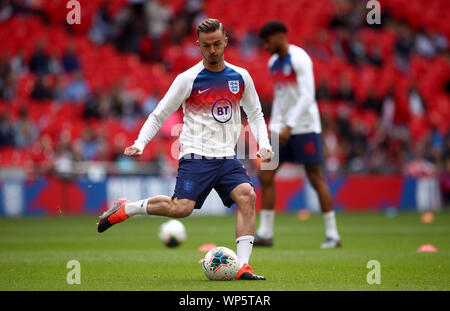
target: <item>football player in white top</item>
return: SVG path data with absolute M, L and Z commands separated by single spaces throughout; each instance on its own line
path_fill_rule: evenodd
M 123 199 L 116 202 L 112 208 L 101 216 L 98 225 L 98 232 L 102 232 L 134 215 L 147 214 L 177 218 L 189 216 L 194 209 L 200 208 L 211 190 L 215 189 L 226 206 L 237 205 L 236 234 L 237 255 L 239 260 L 240 269 L 236 279 L 255 280 L 265 280 L 263 276 L 256 275 L 248 264 L 252 250 L 256 223 L 255 206 L 256 195 L 247 171 L 235 154 L 234 149 L 241 130 L 240 106 L 247 115 L 251 129 L 260 147 L 258 154 L 265 162 L 270 161 L 273 156 L 261 107 L 252 79 L 246 70 L 228 63 L 224 61 L 224 50 L 228 42 L 223 25 L 217 19 L 206 19 L 197 28 L 197 41 L 203 56 L 203 60 L 188 70 L 178 75 L 161 101 L 145 122 L 134 145 L 126 148 L 124 154 L 130 157 L 137 157 L 141 155 L 145 147 L 154 136 L 167 118 L 181 106 L 184 114 L 182 131 L 180 135 L 180 153 L 177 180 L 173 197 L 161 195 L 134 202 Z
M 282 22 L 272 21 L 264 25 L 260 31 L 260 37 L 264 43 L 264 47 L 272 56 L 268 63 L 270 72 L 274 82 L 274 96 L 269 127 L 272 135 L 279 135 L 279 167 L 274 170 L 260 170 L 259 177 L 261 183 L 262 207 L 259 227 L 255 239 L 255 245 L 264 246 L 271 246 L 273 242 L 274 205 L 276 197 L 274 179 L 277 171 L 283 162 L 298 163 L 303 164 L 308 178 L 318 195 L 326 229 L 326 238 L 321 247 L 328 248 L 339 247 L 341 243 L 337 228 L 330 191 L 321 170 L 322 154 L 321 127 L 319 110 L 315 97 L 315 87 L 312 61 L 308 55 L 303 49 L 288 42 L 286 34 L 288 29 Z

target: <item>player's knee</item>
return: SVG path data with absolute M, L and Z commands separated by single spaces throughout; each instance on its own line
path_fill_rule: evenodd
M 193 203 L 188 202 L 184 202 L 177 200 L 173 205 L 171 209 L 170 216 L 173 218 L 183 218 L 188 216 L 192 214 L 194 207 Z
M 249 205 L 254 209 L 256 202 L 256 194 L 252 187 L 246 195 L 246 199 Z
M 171 213 L 171 217 L 174 218 L 183 218 L 189 216 L 192 212 L 194 210 L 183 206 L 182 207 L 178 206 L 179 207 L 174 208 Z
M 242 189 L 239 195 L 239 200 L 238 205 L 243 206 L 249 206 L 253 208 L 254 208 L 256 201 L 256 194 L 252 186 L 248 185 L 248 186 Z

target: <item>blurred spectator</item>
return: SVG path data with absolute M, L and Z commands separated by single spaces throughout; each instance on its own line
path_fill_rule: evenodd
M 383 67 L 384 63 L 384 61 L 382 51 L 380 47 L 379 46 L 375 46 L 369 53 L 368 51 L 367 59 L 369 63 L 375 66 L 380 68 Z
M 91 28 L 89 32 L 90 39 L 95 43 L 99 45 L 109 42 L 113 39 L 114 33 L 114 21 L 113 17 L 109 14 L 109 7 L 110 5 L 108 1 L 104 1 L 101 6 L 99 10 L 95 15 Z
M 114 85 L 110 91 L 111 97 L 111 107 L 110 107 L 112 114 L 110 115 L 117 117 L 135 117 L 140 114 L 138 105 L 137 104 L 131 93 L 126 90 L 126 79 L 122 79 Z
M 310 56 L 321 60 L 322 61 L 327 61 L 331 58 L 332 50 L 330 44 L 329 32 L 323 29 L 318 32 L 317 36 L 311 40 L 305 45 L 305 49 Z
M 163 1 L 157 0 L 150 0 L 145 2 L 145 13 L 147 28 L 147 33 L 150 37 L 155 38 L 159 38 L 167 31 L 169 26 L 169 21 L 173 18 L 173 13 L 167 5 Z
M 5 113 L 0 114 L 0 147 L 5 146 L 14 146 L 15 143 L 14 138 L 14 127 L 9 113 L 5 112 Z
M 348 169 L 352 172 L 361 172 L 366 171 L 368 165 L 365 150 L 369 149 L 368 148 L 367 143 L 367 133 L 364 124 L 360 122 L 354 122 L 350 124 L 350 131 L 351 131 L 347 137 L 347 139 L 350 145 L 350 149 L 347 153 L 348 163 Z
M 331 99 L 330 90 L 329 91 L 328 81 L 326 78 L 322 78 L 318 84 L 317 86 L 316 93 L 316 99 L 319 100 L 327 100 Z
M 11 63 L 11 68 L 14 74 L 20 77 L 20 76 L 28 70 L 27 63 L 25 57 L 25 51 L 23 50 L 21 50 L 12 58 Z
M 366 58 L 366 49 L 364 44 L 359 37 L 360 36 L 355 36 L 351 39 L 349 53 L 348 57 L 350 62 L 358 66 L 363 64 L 365 62 Z
M 88 85 L 83 76 L 83 73 L 80 71 L 75 71 L 71 80 L 68 84 L 64 91 L 64 98 L 67 100 L 75 102 L 81 101 L 86 99 L 89 93 L 89 89 Z
M 31 93 L 31 97 L 37 101 L 41 101 L 48 100 L 53 98 L 53 89 L 51 83 L 51 77 L 48 75 L 38 75 L 37 80 Z
M 382 105 L 383 105 L 382 101 L 376 94 L 375 88 L 372 85 L 369 89 L 368 95 L 363 104 L 363 108 L 368 110 L 372 110 L 376 112 L 379 115 L 381 115 L 382 109 Z
M 126 146 L 126 139 L 125 135 L 121 134 L 120 135 L 116 135 L 114 139 L 113 161 L 115 162 L 115 167 L 118 172 L 129 172 L 134 170 L 136 166 L 135 160 L 131 158 L 124 156 L 123 152 Z
M 43 134 L 45 135 L 40 136 L 38 140 L 33 143 L 31 150 L 31 158 L 34 165 L 34 169 L 36 173 L 47 173 L 51 171 L 53 164 L 53 158 L 54 152 L 52 146 L 52 142 L 50 136 L 47 134 Z
M 395 43 L 396 64 L 398 68 L 404 72 L 409 72 L 409 59 L 413 51 L 414 47 L 414 40 L 413 35 L 411 31 L 407 26 L 403 24 L 399 26 L 398 33 L 398 37 Z
M 258 51 L 257 49 L 259 41 L 259 38 L 257 34 L 253 32 L 248 32 L 240 42 L 239 49 L 240 49 L 241 57 L 245 59 L 250 59 L 256 56 Z
M 18 120 L 14 123 L 15 145 L 20 148 L 23 147 L 30 147 L 34 141 L 38 138 L 39 134 L 37 128 L 34 124 L 32 120 L 29 119 L 28 113 L 25 106 L 20 111 Z
M 427 30 L 431 38 L 432 42 L 438 53 L 444 53 L 447 51 L 448 47 L 448 39 L 445 34 L 435 32 L 431 29 L 429 29 Z
M 13 1 L 5 0 L 0 0 L 0 22 L 3 22 L 7 20 L 12 16 L 13 12 L 13 8 L 10 2 L 12 2 Z
M 52 98 L 56 101 L 61 101 L 65 100 L 65 89 L 64 76 L 58 75 L 57 75 L 54 80 L 51 88 L 52 94 Z
M 60 76 L 62 73 L 63 69 L 60 63 L 60 59 L 59 55 L 55 52 L 54 52 L 50 54 L 48 66 L 49 70 L 49 73 L 56 76 Z
M 101 127 L 95 131 L 97 146 L 97 153 L 94 159 L 94 161 L 111 161 L 112 157 L 110 155 L 109 145 L 108 143 L 110 140 L 108 132 L 104 127 Z
M 415 48 L 418 53 L 426 57 L 431 58 L 436 54 L 436 48 L 433 43 L 431 38 L 429 37 L 427 32 L 425 31 L 421 31 L 423 32 L 419 32 L 415 38 Z
M 139 43 L 142 36 L 146 34 L 147 28 L 146 30 L 145 18 L 143 12 L 143 6 L 142 1 L 138 1 L 130 4 L 120 11 L 117 20 L 118 31 L 115 43 L 119 51 L 124 52 L 130 52 L 139 53 Z
M 9 71 L 4 77 L 0 77 L 0 99 L 2 99 L 8 101 L 14 99 L 16 91 L 16 85 L 13 73 Z
M 423 99 L 418 90 L 416 85 L 412 84 L 409 88 L 408 95 L 408 105 L 410 113 L 415 116 L 423 116 L 425 112 L 425 104 Z
M 88 98 L 85 103 L 83 114 L 83 118 L 88 119 L 92 118 L 97 119 L 103 119 L 107 118 L 110 113 L 109 109 L 110 101 L 107 93 L 97 88 Z
M 0 79 L 2 79 L 11 73 L 11 71 L 10 58 L 8 53 L 4 53 L 1 58 L 0 61 Z
M 340 81 L 339 83 L 339 87 L 334 97 L 335 100 L 347 101 L 348 102 L 354 103 L 355 99 L 355 96 L 354 92 L 353 87 L 350 80 L 347 76 L 343 76 Z
M 80 70 L 80 62 L 78 56 L 77 57 L 75 46 L 73 42 L 71 42 L 68 46 L 65 52 L 62 57 L 61 62 L 63 68 L 66 73 L 72 73 L 72 72 Z
M 415 177 L 428 177 L 435 176 L 436 172 L 436 166 L 425 157 L 425 150 L 423 141 L 422 143 L 417 143 L 414 147 L 413 153 L 413 157 L 405 166 L 404 172 L 407 175 Z
M 47 52 L 46 51 L 46 43 L 44 40 L 40 40 L 37 44 L 35 51 L 32 55 L 29 63 L 29 67 L 31 71 L 31 72 L 42 75 L 45 75 L 50 72 L 50 59 Z
M 351 35 L 350 31 L 346 28 L 339 28 L 336 33 L 336 35 L 332 43 L 332 48 L 333 54 L 340 57 L 341 58 L 350 62 L 354 61 L 351 54 Z
M 4 53 L 0 60 L 0 98 L 7 101 L 13 99 L 15 95 L 15 90 L 16 86 L 12 69 L 10 62 L 10 57 L 8 53 Z
M 381 123 L 384 127 L 385 128 L 389 130 L 392 128 L 394 122 L 395 108 L 395 89 L 393 85 L 389 86 L 389 90 L 383 99 L 381 114 Z
M 61 136 L 60 141 L 55 150 L 53 162 L 54 162 L 54 168 L 55 172 L 60 178 L 67 179 L 72 179 L 74 172 L 74 158 L 70 141 L 70 134 L 64 132 Z
M 425 145 L 422 143 L 417 143 L 414 147 L 414 157 L 405 166 L 404 174 L 417 178 L 417 192 L 416 197 L 418 210 L 421 212 L 433 210 L 437 209 L 440 205 L 440 198 L 441 200 L 439 181 L 435 178 L 438 177 L 436 164 L 434 164 L 425 157 Z
M 375 147 L 375 148 L 368 153 L 367 166 L 367 172 L 374 174 L 381 173 L 388 173 L 392 170 L 389 163 L 387 161 L 385 152 L 384 152 L 382 147 L 378 146 Z
M 341 137 L 346 141 L 352 140 L 351 139 L 352 135 L 352 131 L 351 124 L 349 120 L 349 116 L 350 112 L 348 108 L 344 106 L 340 106 L 338 112 L 336 123 L 336 128 L 338 132 L 340 137 Z
M 325 114 L 322 116 L 323 136 L 323 141 L 325 160 L 325 164 L 328 172 L 333 173 L 337 173 L 342 165 L 342 154 L 339 138 L 337 134 L 336 124 L 335 121 Z
M 435 149 L 443 151 L 444 145 L 444 137 L 436 125 L 433 125 L 431 128 L 430 138 L 431 146 L 434 150 Z
M 334 29 L 339 28 L 349 28 L 350 26 L 350 22 L 349 22 L 353 7 L 352 6 L 351 1 L 345 0 L 338 0 L 333 2 L 336 8 L 336 14 L 335 14 L 330 22 L 330 28 Z
M 99 151 L 99 148 L 97 136 L 95 132 L 92 128 L 85 128 L 82 134 L 81 141 L 80 140 L 81 144 L 82 159 L 86 161 L 90 161 L 95 160 L 98 155 Z
M 158 92 L 153 92 L 155 93 L 151 94 L 147 97 L 145 99 L 142 106 L 142 114 L 145 118 L 146 117 L 151 113 L 153 112 L 153 111 L 157 106 L 159 102 L 160 98 L 159 99 L 160 96 Z

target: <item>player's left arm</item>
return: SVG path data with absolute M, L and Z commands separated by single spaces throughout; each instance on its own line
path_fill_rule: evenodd
M 257 141 L 259 145 L 259 149 L 258 156 L 266 161 L 270 161 L 273 156 L 272 148 L 269 141 L 267 129 L 259 98 L 255 88 L 254 83 L 248 72 L 244 72 L 243 79 L 244 77 L 244 88 L 243 95 L 241 100 L 241 104 L 245 113 L 246 113 L 251 130 Z
M 297 85 L 300 95 L 295 105 L 289 112 L 286 125 L 292 129 L 296 126 L 301 115 L 314 104 L 315 100 L 315 90 L 313 68 L 313 64 L 311 58 L 304 52 L 293 57 L 292 58 L 292 62 L 296 75 Z

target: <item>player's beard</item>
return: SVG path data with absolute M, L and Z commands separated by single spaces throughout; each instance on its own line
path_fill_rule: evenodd
M 212 58 L 209 56 L 205 56 L 203 53 L 203 58 L 205 59 L 208 64 L 212 65 L 216 65 L 222 61 L 223 61 L 224 57 L 224 51 L 222 51 L 222 53 L 216 57 Z

